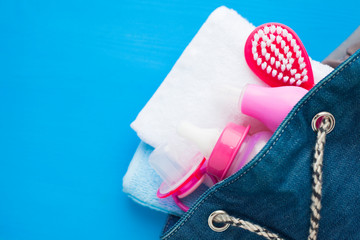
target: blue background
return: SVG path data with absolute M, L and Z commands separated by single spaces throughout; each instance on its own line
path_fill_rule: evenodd
M 223 5 L 233 8 L 256 25 L 272 21 L 281 22 L 293 28 L 301 38 L 311 57 L 317 60 L 322 60 L 355 30 L 360 21 L 360 1 L 350 1 L 345 4 L 327 1 L 212 1 L 82 1 L 0 1 L 0 239 L 8 240 L 21 239 L 123 239 L 127 237 L 134 239 L 157 239 L 165 221 L 165 215 L 143 207 L 130 200 L 122 191 L 122 180 L 139 140 L 129 125 L 160 84 L 182 52 L 211 12 L 217 7 Z

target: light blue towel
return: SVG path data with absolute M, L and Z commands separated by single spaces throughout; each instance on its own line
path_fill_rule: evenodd
M 127 172 L 123 179 L 123 191 L 130 197 L 135 201 L 143 205 L 151 208 L 157 210 L 179 216 L 184 213 L 175 203 L 171 197 L 166 198 L 162 199 L 157 198 L 156 193 L 158 188 L 162 182 L 161 178 L 157 174 L 149 164 L 148 158 L 153 149 L 152 147 L 141 141 L 136 151 L 130 164 Z M 185 199 L 184 203 L 189 206 L 207 189 L 203 184 L 200 188 Z

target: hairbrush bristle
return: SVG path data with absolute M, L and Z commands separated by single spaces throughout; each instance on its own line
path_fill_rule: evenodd
M 249 66 L 258 66 L 259 71 L 264 71 L 265 76 L 259 73 L 256 75 L 260 75 L 267 79 L 273 79 L 277 81 L 281 81 L 287 85 L 294 85 L 299 86 L 309 80 L 309 73 L 311 74 L 312 82 L 313 80 L 312 71 L 309 72 L 309 67 L 311 71 L 311 66 L 306 65 L 309 61 L 306 52 L 297 36 L 292 30 L 285 26 L 280 24 L 266 24 L 256 29 L 248 40 L 250 44 L 251 60 L 255 63 L 253 64 L 247 59 Z M 276 83 L 276 85 L 281 85 L 281 83 Z M 307 58 L 306 63 L 304 56 Z M 304 51 L 306 55 L 302 55 Z

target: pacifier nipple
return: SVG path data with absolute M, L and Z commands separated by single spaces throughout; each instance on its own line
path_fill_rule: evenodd
M 158 198 L 164 198 L 174 194 L 178 195 L 180 197 L 184 197 L 190 194 L 203 182 L 205 177 L 202 168 L 205 162 L 203 155 L 194 149 L 181 147 L 181 143 L 177 143 L 176 146 L 170 144 L 161 146 L 155 149 L 149 156 L 149 162 L 152 167 L 158 174 L 162 178 L 163 182 L 159 188 L 157 194 Z
M 153 151 L 149 157 L 149 163 L 167 185 L 173 185 L 178 181 L 184 176 L 185 176 L 187 171 L 189 167 L 186 162 L 178 161 L 180 160 L 176 153 L 170 149 L 169 145 L 164 145 L 157 148 Z
M 189 122 L 184 121 L 179 124 L 177 128 L 177 131 L 180 136 L 188 140 L 192 143 L 196 145 L 207 160 L 209 158 L 214 147 L 221 134 L 221 130 L 217 129 L 203 129 L 196 126 Z

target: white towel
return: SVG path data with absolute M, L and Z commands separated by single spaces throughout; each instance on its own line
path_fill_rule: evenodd
M 247 65 L 244 56 L 244 44 L 249 34 L 254 30 L 254 26 L 234 11 L 225 7 L 220 7 L 212 13 L 183 53 L 159 88 L 141 111 L 131 126 L 137 133 L 141 140 L 154 147 L 164 144 L 169 141 L 176 141 L 178 137 L 176 133 L 176 127 L 180 121 L 186 120 L 198 126 L 222 129 L 228 122 L 234 122 L 240 124 L 251 124 L 251 132 L 256 132 L 265 128 L 262 123 L 252 118 L 240 114 L 238 108 L 238 96 L 230 94 L 226 95 L 221 89 L 229 86 L 240 88 L 249 83 L 265 85 L 250 69 Z M 156 199 L 156 190 L 161 182 L 155 172 L 149 170 L 147 159 L 148 155 L 139 153 L 150 150 L 144 145 L 140 145 L 138 152 L 133 161 L 141 164 L 131 164 L 124 180 L 124 191 L 142 203 L 156 209 L 177 214 L 181 213 L 172 202 L 171 198 L 163 200 Z M 316 61 L 311 61 L 315 80 L 315 84 L 333 70 L 333 69 Z M 148 187 L 142 189 L 143 185 Z
M 137 133 L 141 140 L 154 147 L 177 137 L 176 127 L 180 121 L 187 120 L 198 126 L 222 128 L 230 121 L 240 124 L 251 122 L 252 131 L 258 131 L 262 126 L 258 121 L 240 114 L 237 108 L 237 99 L 233 97 L 221 97 L 222 91 L 218 91 L 220 86 L 233 86 L 237 88 L 243 87 L 246 83 L 265 84 L 255 76 L 246 63 L 244 55 L 244 44 L 249 34 L 254 30 L 254 26 L 234 11 L 224 7 L 220 7 L 213 12 L 187 47 L 159 88 L 141 111 L 131 126 Z M 332 68 L 315 61 L 311 61 L 316 83 L 330 72 Z

